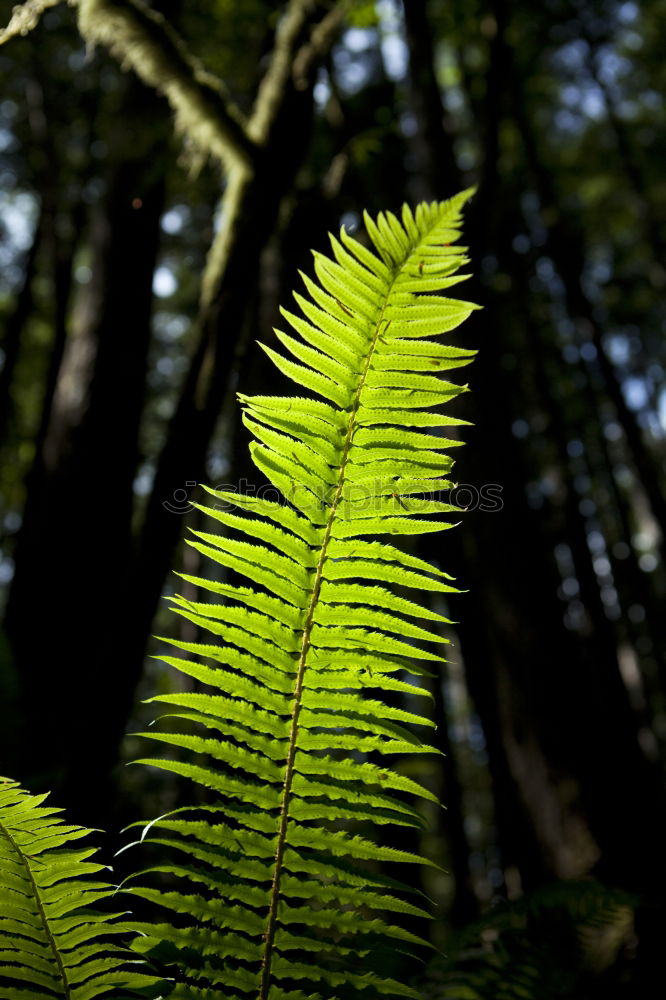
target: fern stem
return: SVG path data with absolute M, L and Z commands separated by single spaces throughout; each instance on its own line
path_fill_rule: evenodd
M 356 425 L 356 417 L 367 374 L 382 327 L 384 313 L 399 267 L 396 267 L 379 316 L 350 411 L 349 426 L 343 447 L 338 484 L 331 504 L 315 574 L 310 601 L 303 630 L 303 636 L 294 691 L 294 704 L 289 735 L 289 745 L 280 812 L 274 874 L 271 891 L 266 930 L 264 934 L 265 946 L 262 964 L 261 984 L 258 1000 L 267 1000 L 270 987 L 271 967 L 277 917 L 282 870 L 289 816 L 289 808 L 295 763 L 298 728 L 307 655 L 310 647 L 310 635 L 321 588 L 324 566 L 337 508 L 344 487 L 346 467 Z
M 49 945 L 53 954 L 61 976 L 64 989 L 63 1000 L 71 1000 L 71 988 L 67 978 L 67 974 L 43 907 L 38 887 L 35 881 L 27 858 L 5 825 L 0 822 L 0 831 L 7 839 L 19 858 L 26 872 L 32 888 L 34 897 Z

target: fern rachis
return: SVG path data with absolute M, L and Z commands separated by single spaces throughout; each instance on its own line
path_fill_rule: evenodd
M 406 727 L 432 724 L 428 718 L 366 695 L 365 688 L 425 695 L 414 660 L 437 662 L 439 657 L 414 641 L 441 642 L 441 637 L 410 619 L 442 619 L 391 590 L 393 584 L 440 592 L 454 590 L 445 573 L 397 547 L 375 541 L 374 535 L 427 533 L 448 526 L 435 516 L 456 508 L 425 495 L 449 487 L 449 442 L 429 431 L 462 422 L 432 411 L 462 391 L 439 373 L 470 362 L 473 352 L 438 344 L 430 338 L 459 324 L 475 306 L 438 294 L 462 278 L 454 274 L 464 257 L 454 243 L 465 193 L 450 201 L 403 210 L 402 224 L 390 214 L 366 222 L 378 256 L 347 235 L 332 240 L 333 258 L 314 255 L 318 284 L 305 277 L 308 298 L 296 296 L 303 316 L 283 312 L 300 339 L 275 331 L 293 360 L 264 348 L 284 374 L 324 399 L 242 398 L 255 463 L 289 503 L 208 491 L 237 512 L 201 507 L 225 527 L 250 539 L 196 531 L 190 544 L 222 566 L 243 575 L 263 589 L 185 577 L 227 601 L 223 605 L 174 598 L 175 610 L 216 637 L 207 643 L 171 642 L 187 654 L 214 661 L 167 656 L 163 659 L 214 691 L 157 696 L 182 729 L 145 734 L 208 759 L 204 765 L 169 759 L 148 761 L 212 789 L 225 803 L 169 814 L 150 825 L 147 838 L 183 853 L 186 862 L 159 867 L 205 891 L 206 896 L 133 888 L 177 915 L 175 924 L 141 925 L 140 950 L 171 949 L 171 960 L 182 963 L 185 977 L 173 996 L 204 999 L 223 986 L 227 997 L 292 1000 L 321 996 L 299 989 L 302 983 L 341 997 L 347 990 L 416 997 L 413 990 L 372 971 L 351 972 L 338 965 L 338 954 L 369 955 L 381 935 L 418 945 L 418 937 L 367 912 L 421 913 L 398 894 L 404 888 L 347 860 L 418 862 L 422 859 L 357 835 L 354 822 L 420 826 L 419 814 L 401 797 L 406 793 L 433 798 L 423 787 L 385 765 L 387 754 L 431 750 Z M 199 736 L 202 728 L 223 738 Z

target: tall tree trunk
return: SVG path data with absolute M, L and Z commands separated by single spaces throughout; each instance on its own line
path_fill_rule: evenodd
M 446 812 L 438 814 L 439 822 L 436 834 L 447 845 L 451 871 L 454 881 L 453 900 L 447 918 L 453 928 L 462 928 L 478 917 L 478 901 L 472 887 L 470 864 L 470 844 L 467 836 L 465 822 L 465 804 L 455 747 L 451 739 L 452 712 L 445 696 L 445 680 L 439 676 L 433 679 L 431 687 L 434 705 L 433 711 L 436 728 L 434 743 L 443 755 L 438 771 L 440 779 L 436 793 L 446 808 Z
M 588 648 L 579 670 L 572 673 L 570 660 L 561 663 L 560 685 L 570 693 L 571 706 L 563 717 L 567 720 L 566 738 L 567 754 L 580 785 L 586 815 L 603 855 L 596 871 L 607 881 L 639 893 L 645 900 L 637 915 L 638 950 L 636 987 L 645 989 L 660 967 L 664 916 L 664 889 L 666 873 L 662 844 L 666 830 L 666 806 L 661 769 L 647 761 L 636 738 L 636 727 L 627 696 L 610 656 L 601 649 Z M 553 177 L 538 153 L 533 126 L 525 106 L 523 83 L 518 74 L 512 74 L 512 112 L 522 138 L 527 164 L 535 180 L 543 212 L 542 225 L 548 217 L 544 250 L 554 263 L 563 284 L 566 307 L 583 339 L 590 335 L 596 348 L 600 372 L 627 439 L 628 450 L 662 534 L 662 556 L 664 552 L 666 504 L 656 467 L 635 419 L 626 404 L 620 382 L 603 344 L 603 330 L 582 283 L 584 238 L 570 219 L 564 219 L 554 189 Z M 582 557 L 588 555 L 584 529 L 572 545 L 577 551 L 577 571 L 582 576 L 589 607 L 594 605 L 597 585 Z M 598 607 L 593 613 L 594 618 L 603 613 Z M 554 699 L 551 711 L 556 712 L 558 703 Z
M 632 707 L 619 665 L 617 643 L 613 627 L 606 615 L 599 585 L 592 563 L 585 521 L 580 512 L 579 498 L 574 486 L 567 446 L 573 434 L 565 422 L 565 399 L 556 399 L 552 386 L 562 383 L 562 375 L 558 378 L 549 347 L 543 343 L 533 322 L 527 318 L 528 342 L 532 356 L 538 360 L 532 367 L 540 400 L 548 416 L 550 436 L 557 447 L 564 488 L 564 539 L 570 547 L 581 600 L 589 619 L 589 633 L 578 638 L 582 666 L 574 686 L 568 717 L 574 724 L 569 728 L 568 767 L 579 777 L 582 799 L 596 840 L 602 851 L 601 867 L 615 880 L 626 882 L 636 878 L 642 866 L 640 844 L 645 842 L 644 827 L 660 829 L 666 815 L 659 771 L 645 756 L 640 744 L 639 729 L 645 722 Z M 629 822 L 617 814 L 617 799 L 632 803 Z M 593 730 L 590 726 L 591 717 L 595 720 Z
M 502 487 L 503 509 L 494 514 L 478 511 L 466 516 L 460 536 L 447 535 L 442 540 L 441 564 L 457 573 L 471 593 L 459 600 L 461 623 L 458 627 L 469 690 L 484 730 L 492 779 L 497 831 L 505 871 L 517 869 L 524 887 L 533 887 L 557 875 L 577 873 L 570 860 L 580 844 L 590 840 L 576 808 L 572 778 L 552 768 L 547 747 L 553 727 L 551 711 L 552 681 L 565 654 L 571 656 L 570 642 L 564 632 L 556 596 L 557 580 L 545 568 L 549 555 L 521 487 L 526 475 L 517 441 L 511 433 L 510 372 L 500 384 L 496 373 L 503 368 L 500 332 L 485 338 L 475 369 L 476 400 L 482 400 L 478 417 L 479 426 L 462 461 L 466 479 L 477 487 L 494 482 Z M 472 208 L 470 231 L 474 260 L 498 249 L 504 239 L 506 207 L 495 197 L 498 183 L 499 131 L 507 94 L 505 81 L 511 65 L 503 38 L 507 15 L 503 3 L 494 4 L 496 31 L 492 39 L 481 130 L 484 137 L 483 171 L 479 194 Z M 422 142 L 430 144 L 436 121 L 440 121 L 438 149 L 442 141 L 442 109 L 435 111 L 431 37 L 422 4 L 416 13 L 410 3 L 405 6 L 413 81 L 421 80 L 429 95 L 416 119 L 423 132 Z M 484 329 L 501 330 L 501 316 L 485 307 Z M 431 173 L 423 177 L 426 198 L 438 195 Z M 544 650 L 540 639 L 540 626 L 557 638 Z M 441 162 L 441 153 L 433 149 L 429 162 Z M 430 72 L 420 63 L 429 49 Z M 474 342 L 476 329 L 467 330 L 467 340 Z
M 461 187 L 459 170 L 454 156 L 453 145 L 454 136 L 446 128 L 446 118 L 436 74 L 432 27 L 428 18 L 426 0 L 406 0 L 403 4 L 406 39 L 409 52 L 408 96 L 411 109 L 416 121 L 416 127 L 411 143 L 415 158 L 415 195 L 417 200 L 432 200 L 452 196 Z
M 28 504 L 17 547 L 16 568 L 7 610 L 7 631 L 23 684 L 23 706 L 31 736 L 19 776 L 30 785 L 56 788 L 60 802 L 72 809 L 71 816 L 92 823 L 104 821 L 110 809 L 108 775 L 115 758 L 117 715 L 133 688 L 125 641 L 113 625 L 117 612 L 109 610 L 108 595 L 130 598 L 133 485 L 138 459 L 138 431 L 144 397 L 154 270 L 164 193 L 166 115 L 163 103 L 134 80 L 126 81 L 116 120 L 126 142 L 117 146 L 119 158 L 109 169 L 106 190 L 94 218 L 91 235 L 93 261 L 91 281 L 80 296 L 56 381 L 54 364 L 45 398 L 53 393 Z M 61 294 L 56 310 L 56 349 L 61 349 L 66 327 L 66 296 Z
M 42 245 L 44 232 L 43 215 L 40 211 L 30 247 L 25 257 L 21 285 L 17 292 L 13 306 L 5 319 L 2 342 L 3 366 L 0 372 L 0 443 L 5 444 L 10 432 L 13 411 L 12 388 L 15 371 L 19 356 L 22 336 L 33 308 L 33 280 L 35 276 L 36 262 Z
M 519 79 L 513 78 L 513 111 L 525 150 L 527 165 L 532 175 L 541 204 L 542 217 L 552 220 L 545 228 L 547 239 L 544 250 L 552 260 L 562 280 L 567 310 L 578 331 L 581 341 L 591 340 L 596 350 L 598 365 L 608 394 L 627 441 L 629 455 L 660 531 L 660 550 L 662 561 L 666 567 L 666 492 L 662 475 L 648 447 L 636 418 L 626 403 L 620 379 L 603 342 L 603 329 L 596 310 L 587 295 L 583 284 L 584 266 L 584 237 L 572 219 L 563 215 L 552 175 L 547 168 L 538 147 L 536 135 L 528 114 Z

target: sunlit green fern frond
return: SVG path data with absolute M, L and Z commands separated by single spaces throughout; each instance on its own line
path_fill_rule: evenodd
M 390 938 L 397 949 L 418 950 L 424 943 L 400 923 L 424 912 L 403 897 L 404 886 L 377 873 L 383 862 L 417 863 L 423 859 L 391 846 L 391 827 L 423 824 L 413 799 L 433 799 L 433 794 L 389 765 L 392 754 L 433 752 L 422 734 L 432 728 L 423 676 L 438 666 L 441 617 L 393 588 L 445 592 L 455 590 L 447 574 L 382 537 L 421 534 L 451 526 L 440 517 L 458 510 L 437 496 L 450 487 L 452 441 L 436 432 L 464 422 L 439 410 L 467 387 L 448 381 L 449 371 L 469 363 L 474 352 L 440 343 L 437 336 L 457 327 L 476 306 L 441 294 L 464 278 L 456 273 L 466 258 L 457 243 L 465 193 L 451 200 L 365 221 L 376 254 L 342 231 L 332 242 L 332 257 L 315 254 L 316 281 L 304 275 L 306 296 L 296 295 L 301 314 L 283 311 L 291 332 L 275 331 L 285 353 L 264 347 L 280 371 L 317 397 L 241 396 L 255 464 L 281 493 L 280 499 L 213 491 L 206 511 L 223 533 L 194 531 L 190 544 L 243 582 L 223 583 L 184 577 L 211 595 L 208 600 L 174 599 L 174 610 L 209 635 L 199 643 L 172 641 L 176 653 L 162 658 L 195 682 L 196 690 L 154 698 L 170 708 L 170 723 L 149 736 L 167 748 L 163 758 L 145 761 L 196 782 L 213 794 L 210 806 L 170 814 L 151 824 L 144 837 L 173 850 L 173 860 L 159 870 L 176 878 L 163 889 L 134 887 L 134 891 L 164 908 L 162 923 L 141 925 L 141 949 L 161 954 L 185 971 L 176 997 L 277 1000 L 374 995 L 418 996 L 413 990 L 383 975 L 376 945 Z
M 31 796 L 15 782 L 0 778 L 0 1000 L 91 1000 L 102 996 L 121 998 L 137 997 L 140 991 L 157 985 L 157 979 L 141 972 L 141 966 L 129 949 L 112 943 L 125 928 L 119 921 L 122 913 L 103 913 L 93 908 L 116 890 L 95 876 L 105 867 L 90 859 L 96 849 L 78 844 L 90 831 L 62 822 L 58 809 L 42 805 L 47 795 Z

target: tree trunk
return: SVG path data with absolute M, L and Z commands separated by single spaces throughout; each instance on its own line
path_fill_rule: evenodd
M 595 309 L 586 294 L 582 281 L 584 270 L 584 237 L 572 220 L 562 215 L 552 177 L 541 158 L 535 134 L 527 113 L 519 80 L 513 79 L 513 111 L 525 150 L 527 165 L 531 173 L 541 202 L 542 216 L 553 220 L 550 225 L 545 227 L 547 235 L 544 251 L 552 260 L 562 280 L 567 310 L 578 331 L 581 342 L 591 339 L 596 351 L 598 365 L 608 394 L 627 441 L 629 455 L 660 531 L 660 550 L 662 561 L 666 567 L 666 496 L 663 479 L 649 450 L 635 416 L 625 401 L 620 380 L 603 342 L 603 330 Z
M 546 746 L 554 725 L 550 716 L 551 685 L 569 642 L 563 631 L 555 576 L 547 571 L 547 558 L 540 530 L 519 486 L 527 478 L 519 446 L 511 431 L 511 372 L 497 379 L 502 363 L 501 335 L 498 331 L 491 338 L 485 337 L 474 371 L 479 428 L 461 460 L 467 480 L 477 488 L 493 482 L 502 488 L 503 509 L 494 514 L 478 511 L 464 517 L 462 532 L 447 534 L 442 539 L 441 565 L 457 574 L 471 593 L 456 599 L 462 621 L 458 627 L 468 687 L 483 728 L 489 760 L 498 840 L 505 872 L 518 871 L 523 888 L 534 887 L 555 876 L 577 872 L 571 858 L 590 839 L 577 811 L 574 780 L 552 766 Z M 498 182 L 499 128 L 505 108 L 507 75 L 511 64 L 503 37 L 507 16 L 503 3 L 494 4 L 496 31 L 491 43 L 482 122 L 484 161 L 479 195 L 473 204 L 468 231 L 474 260 L 497 250 L 504 238 L 506 207 L 495 198 Z M 435 111 L 431 37 L 422 4 L 417 12 L 405 4 L 414 90 L 420 80 L 429 96 L 422 99 L 416 122 L 423 131 L 422 144 L 431 145 L 436 122 L 440 122 L 438 148 L 442 142 L 442 108 Z M 485 306 L 484 329 L 501 330 L 501 315 Z M 437 196 L 432 173 L 423 176 L 426 197 Z M 540 640 L 540 628 L 557 637 L 545 651 Z M 442 162 L 441 152 L 431 148 L 430 160 L 422 157 L 423 164 Z M 465 343 L 475 343 L 476 327 L 466 328 Z M 421 62 L 428 48 L 430 63 L 429 74 Z
M 408 97 L 410 106 L 416 121 L 416 129 L 412 138 L 411 145 L 415 158 L 415 200 L 432 200 L 452 196 L 461 188 L 460 173 L 456 163 L 453 148 L 454 137 L 446 126 L 447 120 L 436 75 L 433 42 L 433 31 L 428 19 L 426 0 L 406 0 L 403 4 L 406 37 L 409 53 Z
M 72 809 L 71 818 L 99 824 L 111 810 L 108 775 L 115 760 L 117 713 L 133 690 L 125 638 L 111 624 L 118 614 L 108 602 L 111 594 L 130 601 L 132 490 L 138 460 L 138 432 L 144 396 L 154 270 L 164 196 L 164 171 L 166 162 L 164 105 L 150 92 L 130 79 L 115 119 L 133 146 L 117 145 L 121 159 L 110 167 L 105 194 L 95 214 L 91 235 L 93 255 L 92 280 L 80 296 L 57 380 L 52 378 L 53 397 L 31 484 L 31 494 L 17 546 L 16 569 L 7 610 L 7 631 L 23 685 L 23 709 L 31 736 L 19 776 L 28 786 L 53 787 L 60 803 Z M 65 331 L 66 296 L 56 304 L 56 347 L 61 346 Z
M 26 255 L 23 267 L 23 277 L 12 308 L 5 320 L 2 344 L 3 364 L 0 374 L 0 443 L 4 445 L 9 437 L 13 413 L 12 387 L 16 366 L 20 351 L 22 335 L 33 308 L 33 281 L 36 269 L 36 262 L 43 240 L 44 229 L 42 216 L 40 212 L 30 247 Z

